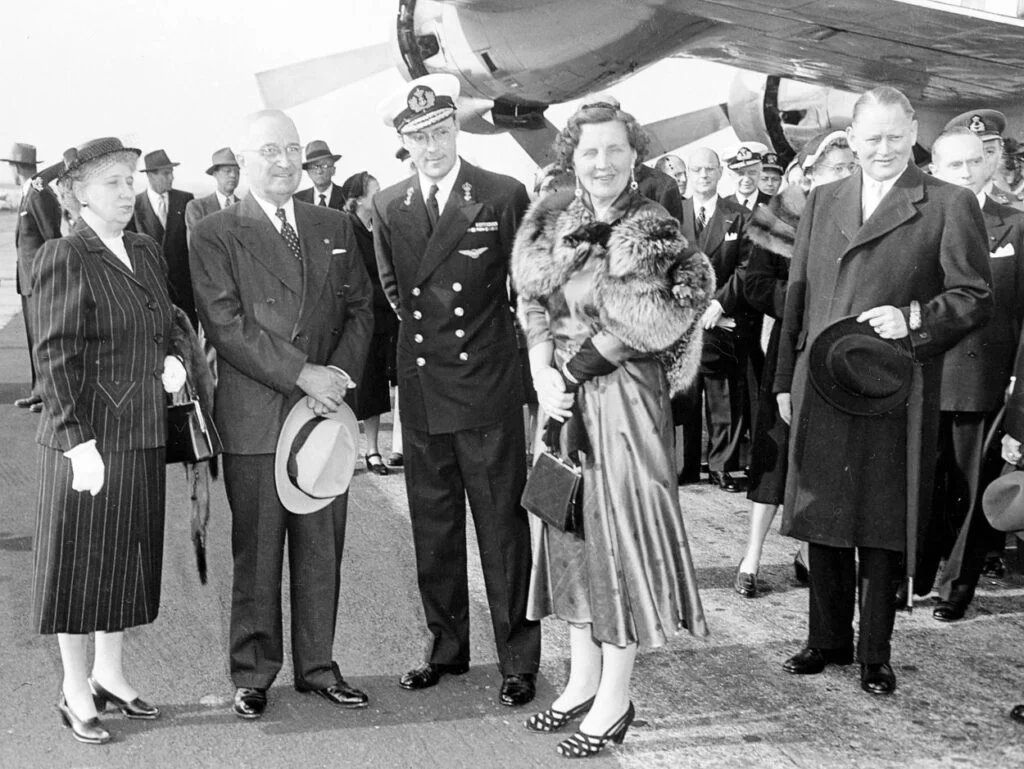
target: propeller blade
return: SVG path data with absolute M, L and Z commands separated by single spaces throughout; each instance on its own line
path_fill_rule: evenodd
M 543 127 L 535 128 L 512 128 L 507 131 L 515 140 L 530 156 L 538 166 L 543 166 L 555 160 L 554 143 L 559 131 L 550 121 L 545 119 Z
M 390 42 L 375 45 L 308 60 L 257 73 L 256 79 L 264 104 L 269 108 L 285 109 L 307 102 L 390 68 L 394 65 Z
M 667 153 L 729 127 L 730 123 L 726 104 L 720 104 L 662 120 L 643 126 L 651 139 L 648 155 L 652 157 Z

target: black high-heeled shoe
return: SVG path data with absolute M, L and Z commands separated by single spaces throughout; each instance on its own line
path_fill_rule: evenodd
M 76 716 L 68 705 L 64 694 L 62 693 L 57 705 L 64 726 L 71 729 L 74 737 L 77 741 L 88 744 L 104 744 L 112 740 L 109 732 L 103 725 L 97 716 L 84 721 Z
M 89 677 L 88 683 L 93 695 L 95 705 L 98 712 L 104 712 L 108 703 L 116 707 L 128 718 L 142 720 L 153 720 L 159 717 L 160 713 L 159 709 L 137 697 L 129 702 L 122 699 L 107 690 L 93 677 Z
M 550 708 L 542 712 L 533 715 L 526 721 L 525 726 L 528 730 L 535 732 L 546 733 L 558 731 L 574 719 L 590 711 L 594 701 L 594 696 L 565 712 Z
M 601 752 L 608 742 L 622 743 L 628 729 L 635 717 L 634 705 L 631 701 L 628 708 L 623 716 L 619 719 L 602 735 L 592 735 L 579 731 L 560 743 L 557 747 L 558 754 L 566 758 L 588 758 Z

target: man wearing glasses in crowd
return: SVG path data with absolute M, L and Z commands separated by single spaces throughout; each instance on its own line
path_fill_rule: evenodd
M 294 196 L 296 200 L 343 211 L 345 200 L 341 190 L 331 182 L 336 171 L 335 163 L 342 155 L 332 153 L 326 142 L 321 140 L 314 140 L 307 145 L 305 150 L 306 160 L 301 166 L 308 174 L 314 186 L 298 192 Z

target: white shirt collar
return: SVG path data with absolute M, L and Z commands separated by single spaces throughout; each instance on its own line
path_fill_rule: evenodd
M 168 199 L 168 193 L 159 194 L 155 193 L 151 188 L 147 188 L 146 192 L 154 212 L 158 210 L 158 202 L 163 197 L 166 202 Z
M 704 208 L 707 221 L 710 221 L 714 214 L 717 208 L 717 204 L 719 197 L 717 193 L 706 202 L 702 204 L 695 198 L 692 199 L 694 207 L 694 216 L 696 217 L 702 207 Z
M 326 203 L 329 206 L 333 192 L 334 187 L 333 182 L 328 185 L 327 189 L 322 192 L 317 189 L 315 185 L 313 187 L 313 204 L 320 205 L 320 197 L 321 195 L 325 196 Z
M 984 208 L 987 196 L 988 186 L 980 192 L 976 194 L 979 204 L 983 208 Z
M 276 213 L 279 207 L 273 203 L 263 200 L 253 191 L 253 197 L 257 203 L 264 212 L 274 227 L 280 234 L 282 227 L 282 223 Z M 298 230 L 294 212 L 294 201 L 290 196 L 285 204 L 280 206 L 285 212 L 286 218 L 298 235 Z
M 131 271 L 133 271 L 132 265 L 125 246 L 123 236 L 123 231 L 114 237 L 105 237 L 99 233 L 104 229 L 103 223 L 96 214 L 86 207 L 83 207 L 80 211 L 80 217 L 94 232 L 111 252 Z
M 879 200 L 887 194 L 907 170 L 908 165 L 898 174 L 885 181 L 877 181 L 864 174 L 863 179 L 862 190 L 867 189 L 874 189 L 880 191 Z
M 752 210 L 754 201 L 756 201 L 758 193 L 755 189 L 755 192 L 748 196 L 742 196 L 737 192 L 737 200 L 742 206 L 748 210 Z
M 432 180 L 419 172 L 419 178 L 423 199 L 425 204 L 429 196 L 430 187 L 435 184 L 438 186 L 437 200 L 439 213 L 443 211 L 446 203 L 451 193 L 461 168 L 461 158 L 457 156 L 456 161 L 451 170 L 440 181 Z
M 227 196 L 223 194 L 218 190 L 214 190 L 220 207 L 222 209 L 226 208 L 227 200 Z M 232 196 L 237 202 L 238 198 L 232 193 Z
M 28 194 L 28 192 L 32 185 L 32 179 L 31 177 L 25 181 L 22 186 L 21 190 L 23 196 Z

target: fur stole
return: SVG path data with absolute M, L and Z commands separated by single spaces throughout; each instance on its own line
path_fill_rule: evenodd
M 188 381 L 202 405 L 209 414 L 213 414 L 214 394 L 214 382 L 203 347 L 187 315 L 179 307 L 173 306 L 174 322 L 170 337 L 170 353 L 177 356 L 182 360 L 187 376 Z
M 757 207 L 746 230 L 747 237 L 756 245 L 768 251 L 792 259 L 793 247 L 800 218 L 806 204 L 807 194 L 797 185 L 791 185 L 773 198 L 769 204 Z
M 686 388 L 698 372 L 702 342 L 702 328 L 699 322 L 715 291 L 714 273 L 706 256 L 688 245 L 675 221 L 660 207 L 638 197 L 614 226 L 594 221 L 592 212 L 569 191 L 537 201 L 527 213 L 518 231 L 512 255 L 512 281 L 520 298 L 538 300 L 547 307 L 575 271 L 586 265 L 594 270 L 593 304 L 585 309 L 585 318 L 592 331 L 605 330 L 641 353 L 655 353 L 664 365 L 673 394 Z

